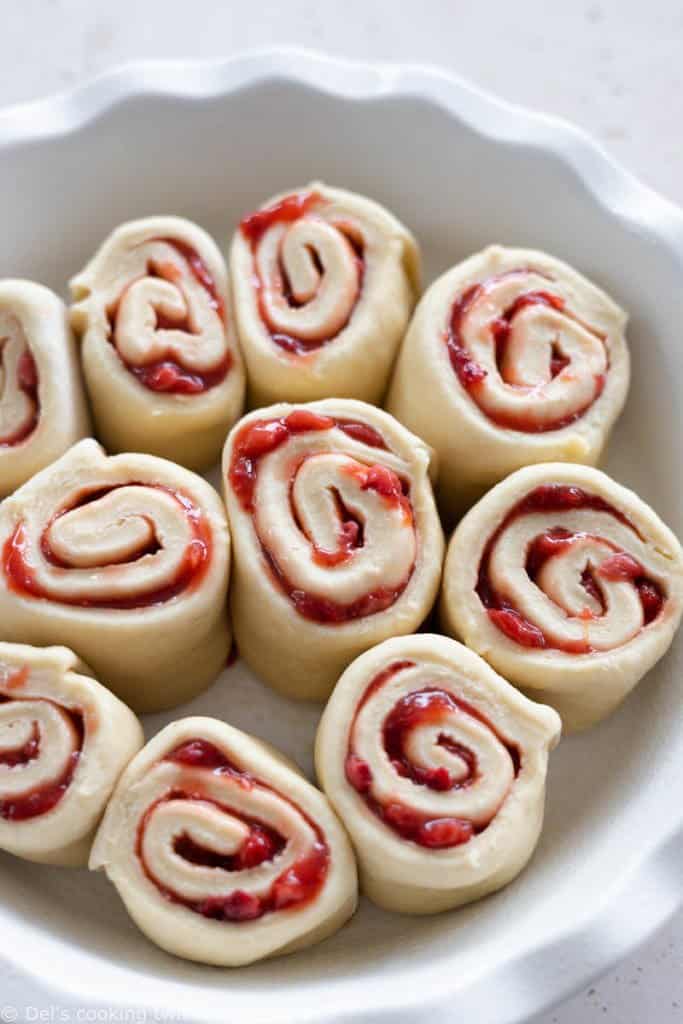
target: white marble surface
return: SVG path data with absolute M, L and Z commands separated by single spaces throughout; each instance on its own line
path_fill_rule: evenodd
M 65 87 L 118 63 L 140 58 L 221 57 L 245 48 L 282 44 L 305 46 L 356 58 L 438 63 L 509 99 L 569 118 L 590 131 L 607 149 L 646 182 L 674 200 L 683 203 L 683 149 L 679 140 L 683 115 L 683 5 L 677 0 L 577 0 L 564 4 L 542 0 L 492 0 L 477 4 L 461 0 L 428 0 L 418 5 L 382 0 L 293 0 L 287 3 L 249 0 L 77 0 L 4 0 L 1 15 L 0 105 L 24 101 Z M 683 914 L 625 962 L 566 1003 L 536 1019 L 535 1024 L 673 1024 L 683 1020 Z

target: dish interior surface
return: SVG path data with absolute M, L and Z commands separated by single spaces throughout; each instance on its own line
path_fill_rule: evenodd
M 1 122 L 0 207 L 4 229 L 0 275 L 36 279 L 66 295 L 66 283 L 115 224 L 141 215 L 171 213 L 193 218 L 211 232 L 225 250 L 238 218 L 275 192 L 319 178 L 370 195 L 386 205 L 415 232 L 424 250 L 426 284 L 449 266 L 490 242 L 544 248 L 604 286 L 629 311 L 633 380 L 627 407 L 614 433 L 605 469 L 641 494 L 680 536 L 683 531 L 683 497 L 680 480 L 683 294 L 680 221 L 666 233 L 648 207 L 651 197 L 566 128 L 501 107 L 429 73 L 397 76 L 394 92 L 365 85 L 369 70 L 338 69 L 326 83 L 326 64 L 312 62 L 299 82 L 282 73 L 228 77 L 230 88 L 191 97 L 122 87 L 114 102 L 83 121 L 77 97 L 45 137 L 31 136 L 31 116 L 42 130 L 47 115 L 27 112 L 24 139 L 12 142 L 13 122 Z M 38 867 L 3 855 L 0 859 L 0 918 L 3 934 L 3 1003 L 22 991 L 35 1003 L 162 1008 L 186 1021 L 270 1021 L 451 1020 L 472 1009 L 480 1022 L 517 1020 L 564 994 L 647 934 L 681 899 L 681 811 L 678 797 L 683 757 L 680 709 L 683 692 L 683 647 L 680 640 L 614 717 L 586 734 L 565 739 L 551 758 L 545 831 L 530 867 L 507 889 L 467 909 L 423 919 L 385 914 L 364 901 L 352 922 L 333 938 L 303 953 L 228 972 L 183 962 L 156 950 L 131 924 L 113 887 L 100 875 Z M 270 692 L 238 661 L 202 697 L 174 712 L 145 717 L 147 735 L 184 714 L 212 714 L 273 743 L 312 776 L 312 744 L 320 708 L 286 700 Z M 170 87 L 184 92 L 184 76 L 169 74 Z M 582 152 L 583 171 L 571 165 L 574 147 Z M 594 161 L 594 178 L 587 183 L 585 165 Z

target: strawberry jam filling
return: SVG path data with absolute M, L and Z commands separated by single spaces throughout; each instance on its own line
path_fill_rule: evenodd
M 253 511 L 253 501 L 259 462 L 263 457 L 282 445 L 293 435 L 313 431 L 324 431 L 336 427 L 355 440 L 372 447 L 388 450 L 385 440 L 378 431 L 364 423 L 319 414 L 309 409 L 301 408 L 294 410 L 285 417 L 271 420 L 257 420 L 247 424 L 240 430 L 235 441 L 229 472 L 230 484 L 245 511 Z
M 345 504 L 338 491 L 334 491 L 333 495 L 340 523 L 337 540 L 337 546 L 335 550 L 323 549 L 313 543 L 312 548 L 312 555 L 314 563 L 326 567 L 332 567 L 348 561 L 356 550 L 362 547 L 364 542 L 364 525 Z
M 383 748 L 397 776 L 437 792 L 446 792 L 470 788 L 480 779 L 480 771 L 476 753 L 449 735 L 449 725 L 454 715 L 469 715 L 484 725 L 508 751 L 516 776 L 521 768 L 521 756 L 518 748 L 504 738 L 484 715 L 467 702 L 438 687 L 426 687 L 401 697 L 384 719 L 382 730 Z M 415 810 L 397 798 L 389 801 L 379 801 L 372 794 L 373 778 L 371 766 L 354 751 L 356 721 L 362 708 L 374 694 L 400 671 L 414 665 L 410 660 L 392 663 L 371 681 L 358 705 L 351 727 L 345 769 L 347 781 L 362 797 L 369 809 L 389 827 L 403 838 L 422 846 L 438 849 L 461 845 L 484 830 L 490 822 L 476 822 L 445 815 L 437 817 Z M 444 766 L 428 767 L 415 763 L 408 752 L 408 742 L 412 730 L 425 726 L 438 726 L 443 723 L 444 731 L 438 738 L 438 744 L 459 759 L 461 769 L 455 777 Z
M 169 359 L 165 359 L 140 366 L 123 361 L 127 368 L 147 389 L 160 393 L 192 395 L 207 391 L 223 382 L 233 364 L 232 354 L 228 352 L 216 368 L 206 372 L 191 371 L 184 368 L 178 363 Z
M 257 266 L 256 253 L 262 237 L 269 229 L 278 224 L 290 224 L 313 213 L 315 208 L 324 204 L 325 200 L 316 192 L 292 194 L 262 209 L 248 215 L 241 221 L 240 230 L 250 244 L 254 261 L 254 273 L 253 277 L 261 319 L 268 329 L 273 343 L 291 355 L 303 355 L 313 352 L 333 340 L 346 327 L 352 316 L 362 290 L 365 268 L 363 239 L 353 227 L 340 222 L 334 225 L 343 236 L 353 251 L 358 281 L 356 297 L 345 323 L 333 334 L 314 339 L 300 337 L 280 331 L 271 321 L 263 298 L 264 284 Z M 294 309 L 304 304 L 298 302 L 293 294 L 284 262 L 280 257 L 278 271 L 278 284 L 287 303 Z M 320 276 L 326 271 L 315 251 L 311 255 Z
M 0 449 L 14 446 L 26 440 L 34 431 L 38 423 L 40 412 L 40 407 L 38 395 L 38 373 L 35 361 L 30 350 L 26 348 L 19 359 L 17 367 L 17 386 L 30 400 L 31 410 L 30 414 L 22 425 L 10 435 L 0 438 Z M 0 367 L 2 364 L 2 349 L 0 345 Z
M 140 365 L 129 362 L 117 350 L 120 360 L 144 387 L 154 392 L 183 395 L 199 394 L 217 386 L 224 380 L 233 364 L 233 356 L 229 351 L 216 366 L 202 372 L 186 367 L 169 353 L 164 358 Z M 196 250 L 179 239 L 164 238 L 159 240 L 175 249 L 184 260 L 193 276 L 206 292 L 209 304 L 216 312 L 221 321 L 225 323 L 225 306 L 212 274 Z M 151 263 L 147 269 L 148 276 L 162 278 L 181 288 L 182 276 L 175 264 L 170 262 L 161 264 Z M 197 333 L 188 315 L 178 319 L 170 318 L 158 311 L 156 326 L 158 330 L 178 330 L 190 334 Z M 116 348 L 116 328 L 118 305 L 109 311 L 110 338 Z
M 81 755 L 84 741 L 84 725 L 82 715 L 59 705 L 59 710 L 69 717 L 77 742 L 75 749 L 70 754 L 60 775 L 51 781 L 5 798 L 0 798 L 0 818 L 9 821 L 23 821 L 35 818 L 52 810 L 60 801 L 70 785 Z M 0 764 L 12 769 L 29 763 L 40 756 L 41 735 L 38 723 L 34 721 L 30 738 L 21 747 L 0 749 Z M 0 694 L 0 704 L 20 699 Z
M 526 272 L 516 269 L 468 287 L 453 304 L 446 336 L 446 345 L 451 365 L 461 385 L 479 405 L 478 393 L 488 371 L 472 357 L 465 338 L 467 319 L 474 306 L 486 297 L 492 285 L 504 278 Z M 516 316 L 529 306 L 543 306 L 561 312 L 566 316 L 579 322 L 566 307 L 566 301 L 560 296 L 547 290 L 535 290 L 518 296 L 501 315 L 491 320 L 489 328 L 495 347 L 496 362 L 502 377 L 502 367 Z M 552 421 L 540 420 L 533 416 L 532 405 L 528 414 L 520 415 L 501 410 L 497 412 L 487 408 L 484 414 L 500 427 L 531 433 L 538 433 L 562 429 L 581 417 L 604 390 L 605 376 L 600 374 L 595 380 L 594 395 L 585 406 Z M 551 348 L 550 373 L 551 379 L 559 375 L 571 362 L 555 342 Z M 581 326 L 592 333 L 604 343 L 604 336 L 581 322 Z M 530 393 L 530 402 L 532 404 L 534 388 L 526 388 Z M 521 386 L 505 381 L 508 386 Z
M 498 539 L 511 522 L 523 515 L 538 512 L 564 512 L 577 509 L 591 509 L 608 513 L 639 536 L 638 531 L 626 516 L 602 498 L 575 486 L 560 484 L 545 484 L 534 489 L 511 510 L 489 540 L 485 548 L 480 565 L 476 590 L 492 622 L 510 639 L 523 647 L 558 649 L 566 653 L 583 654 L 592 653 L 593 649 L 588 642 L 551 638 L 510 604 L 493 586 L 489 572 L 491 554 Z M 614 547 L 614 551 L 595 568 L 588 566 L 582 573 L 581 582 L 587 594 L 601 605 L 601 613 L 594 613 L 588 607 L 580 617 L 590 619 L 605 613 L 607 605 L 600 581 L 632 582 L 637 591 L 642 605 L 644 626 L 649 625 L 661 612 L 666 597 L 659 584 L 648 577 L 643 566 L 631 555 L 619 549 L 604 538 L 594 537 L 603 546 Z M 558 525 L 535 537 L 527 552 L 525 569 L 530 579 L 535 582 L 544 565 L 550 558 L 563 554 L 576 542 L 591 538 L 591 534 L 570 531 Z
M 211 533 L 209 525 L 200 509 L 190 498 L 178 491 L 159 484 L 141 484 L 132 482 L 123 486 L 138 486 L 151 487 L 168 493 L 178 504 L 190 527 L 192 537 L 174 576 L 165 586 L 149 591 L 143 591 L 124 597 L 69 597 L 41 582 L 35 566 L 36 553 L 23 521 L 19 522 L 3 545 L 2 554 L 2 566 L 9 589 L 20 595 L 88 608 L 106 608 L 126 610 L 164 604 L 200 583 L 209 566 L 211 550 Z M 94 502 L 119 488 L 115 486 L 84 493 L 79 499 L 56 513 L 42 531 L 39 544 L 41 557 L 48 565 L 67 573 L 72 567 L 60 559 L 53 550 L 50 541 L 50 530 L 55 520 L 86 504 Z M 122 572 L 126 566 L 147 555 L 154 555 L 162 547 L 156 539 L 120 564 Z
M 287 801 L 314 831 L 316 838 L 310 850 L 281 871 L 268 887 L 257 893 L 237 888 L 228 894 L 199 900 L 189 899 L 159 882 L 144 855 L 144 835 L 147 824 L 158 806 L 169 800 L 207 803 L 243 823 L 249 829 L 246 838 L 234 853 L 222 854 L 197 842 L 187 833 L 183 833 L 174 840 L 174 853 L 191 864 L 224 872 L 247 871 L 273 861 L 287 849 L 287 839 L 277 831 L 258 819 L 249 817 L 227 804 L 204 797 L 195 790 L 174 789 L 149 807 L 139 824 L 136 845 L 136 852 L 146 876 L 169 901 L 181 904 L 205 917 L 220 921 L 238 922 L 256 919 L 274 911 L 300 908 L 316 898 L 324 883 L 329 868 L 330 852 L 321 829 L 292 801 L 280 794 L 279 798 Z M 181 745 L 167 755 L 164 760 L 191 768 L 198 768 L 219 776 L 227 776 L 246 789 L 271 788 L 234 764 L 214 745 L 204 739 L 193 739 Z
M 22 746 L 14 748 L 0 748 L 0 764 L 9 767 L 15 767 L 16 765 L 25 764 L 37 757 L 39 752 L 40 738 L 40 733 L 37 722 L 33 722 L 31 736 Z M 3 698 L 2 703 L 7 702 Z
M 318 414 L 308 409 L 300 408 L 279 419 L 253 421 L 242 427 L 235 440 L 228 475 L 229 482 L 243 509 L 249 512 L 254 512 L 254 497 L 260 460 L 286 442 L 294 435 L 311 431 L 323 431 L 337 428 L 356 441 L 388 451 L 385 441 L 375 429 L 362 423 Z M 259 536 L 262 553 L 275 580 L 304 618 L 324 624 L 338 624 L 383 611 L 395 602 L 407 585 L 410 575 L 397 587 L 379 587 L 350 603 L 344 604 L 301 590 L 287 578 L 263 539 Z M 358 463 L 348 467 L 348 471 L 357 481 L 361 490 L 373 490 L 390 506 L 400 508 L 407 522 L 413 523 L 412 508 L 408 494 L 409 485 L 381 463 L 369 466 Z M 336 491 L 334 495 L 340 523 L 336 550 L 329 551 L 312 544 L 312 558 L 319 565 L 333 567 L 348 561 L 363 544 L 364 536 L 363 524 L 345 505 L 340 494 Z
M 240 230 L 253 247 L 257 246 L 266 232 L 272 227 L 277 224 L 293 223 L 313 210 L 315 206 L 323 202 L 322 197 L 316 192 L 303 192 L 289 195 L 244 217 L 240 224 Z

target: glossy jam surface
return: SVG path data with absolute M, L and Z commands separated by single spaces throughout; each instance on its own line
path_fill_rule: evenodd
M 577 509 L 590 509 L 608 513 L 639 535 L 633 524 L 617 509 L 602 498 L 575 486 L 560 484 L 546 484 L 535 488 L 510 511 L 487 543 L 479 569 L 477 592 L 492 622 L 510 639 L 523 647 L 556 649 L 575 654 L 590 654 L 594 649 L 586 642 L 560 641 L 547 637 L 541 629 L 526 618 L 496 591 L 489 576 L 489 566 L 492 550 L 503 531 L 518 517 L 536 512 L 564 512 Z M 585 570 L 581 581 L 587 593 L 606 609 L 604 594 L 600 587 L 600 580 L 630 580 L 637 589 L 643 610 L 644 624 L 648 625 L 658 616 L 664 604 L 665 596 L 657 583 L 647 577 L 642 566 L 628 553 L 615 549 L 615 553 L 603 561 L 598 570 Z M 589 536 L 584 533 L 574 533 L 558 525 L 535 538 L 527 551 L 526 570 L 531 580 L 535 580 L 547 560 L 567 550 L 572 544 Z M 598 537 L 598 541 L 603 545 L 610 542 Z
M 157 806 L 167 800 L 199 801 L 210 804 L 248 826 L 248 837 L 234 854 L 224 855 L 199 844 L 187 834 L 179 835 L 174 844 L 174 852 L 189 863 L 228 872 L 252 869 L 272 860 L 285 850 L 288 839 L 265 823 L 249 817 L 232 807 L 203 797 L 200 792 L 172 790 L 149 808 L 139 824 L 136 848 L 137 855 L 147 876 L 166 898 L 213 920 L 237 922 L 257 919 L 268 913 L 288 909 L 294 910 L 305 905 L 316 897 L 323 885 L 329 868 L 330 852 L 321 830 L 289 799 L 278 792 L 278 797 L 289 802 L 315 831 L 316 839 L 310 850 L 281 872 L 265 890 L 257 893 L 236 889 L 228 895 L 196 901 L 187 899 L 159 882 L 144 857 L 143 842 L 146 825 Z M 164 760 L 192 768 L 198 768 L 216 775 L 228 775 L 247 789 L 257 787 L 269 789 L 265 784 L 231 762 L 222 751 L 206 740 L 195 738 L 184 743 L 168 754 Z
M 5 437 L 0 437 L 0 449 L 14 446 L 26 440 L 34 431 L 38 423 L 40 412 L 38 392 L 39 383 L 37 367 L 32 353 L 27 347 L 19 359 L 17 367 L 17 387 L 26 394 L 32 404 L 32 413 L 24 424 L 14 433 Z M 0 369 L 2 365 L 2 345 L 0 345 Z
M 224 358 L 213 370 L 201 373 L 185 369 L 173 360 L 166 359 L 141 366 L 125 363 L 130 372 L 149 390 L 161 393 L 190 395 L 204 392 L 222 383 L 233 364 L 233 357 L 227 352 Z
M 527 273 L 521 270 L 514 270 L 469 286 L 454 302 L 446 335 L 446 343 L 451 365 L 462 386 L 476 403 L 479 388 L 487 375 L 487 370 L 472 357 L 464 337 L 468 315 L 476 304 L 485 298 L 492 285 L 503 278 Z M 514 320 L 519 313 L 530 306 L 543 306 L 560 312 L 573 319 L 562 297 L 550 291 L 536 290 L 518 296 L 500 316 L 491 320 L 489 327 L 495 346 L 496 361 L 499 369 L 503 364 Z M 573 412 L 569 415 L 549 422 L 536 419 L 533 414 L 533 388 L 529 388 L 530 414 L 521 417 L 509 415 L 502 411 L 495 413 L 487 409 L 485 415 L 499 426 L 527 433 L 539 433 L 562 429 L 581 417 L 602 392 L 606 379 L 601 375 L 595 382 L 595 393 L 588 405 Z M 553 346 L 550 370 L 553 379 L 569 365 L 569 359 L 565 357 L 557 346 Z M 604 336 L 582 323 L 584 328 L 592 332 L 604 342 Z
M 360 618 L 380 613 L 393 605 L 405 589 L 405 583 L 398 587 L 378 587 L 349 604 L 342 604 L 295 588 L 279 571 L 269 555 L 264 553 L 274 575 L 300 615 L 305 618 L 324 625 L 337 625 Z
M 124 610 L 148 607 L 165 603 L 198 584 L 208 569 L 211 552 L 211 533 L 209 525 L 199 507 L 187 496 L 178 491 L 157 484 L 139 484 L 132 481 L 128 484 L 118 486 L 142 486 L 156 488 L 170 494 L 179 505 L 191 526 L 193 537 L 187 547 L 175 577 L 163 588 L 122 598 L 88 599 L 70 599 L 41 585 L 31 559 L 31 548 L 24 523 L 20 521 L 3 545 L 2 566 L 9 588 L 19 595 L 85 607 L 102 607 Z M 40 544 L 42 556 L 52 566 L 68 572 L 70 566 L 60 561 L 50 546 L 49 533 L 53 521 L 82 505 L 100 498 L 117 488 L 113 487 L 93 492 L 86 492 L 76 501 L 59 511 L 45 527 L 41 535 Z M 157 550 L 159 546 L 155 541 L 155 546 L 136 552 L 136 560 Z M 120 563 L 121 571 L 125 571 L 126 563 Z
M 317 192 L 303 192 L 289 195 L 264 208 L 258 210 L 244 217 L 240 223 L 240 229 L 242 233 L 252 246 L 256 246 L 260 241 L 264 233 L 276 224 L 293 223 L 313 210 L 316 206 L 322 202 L 322 198 Z
M 505 740 L 488 719 L 469 703 L 438 687 L 424 687 L 400 697 L 383 720 L 381 745 L 397 775 L 438 793 L 467 788 L 476 783 L 480 776 L 477 753 L 451 738 L 446 725 L 453 715 L 469 715 L 487 727 L 508 752 L 516 775 L 520 770 L 521 756 L 517 746 Z M 372 796 L 373 770 L 354 750 L 356 720 L 363 706 L 390 680 L 399 672 L 414 665 L 410 660 L 390 664 L 370 682 L 359 703 L 351 727 L 345 766 L 346 780 L 362 797 L 372 812 L 403 838 L 429 848 L 446 848 L 461 845 L 485 829 L 489 822 L 475 824 L 467 819 L 446 816 L 432 817 L 407 805 L 398 799 L 382 803 Z M 414 762 L 407 751 L 410 732 L 422 726 L 437 726 L 444 722 L 444 732 L 438 739 L 439 744 L 459 758 L 467 769 L 455 779 L 445 767 L 425 767 Z
M 392 470 L 380 464 L 374 464 L 369 466 L 355 465 L 347 471 L 358 483 L 361 490 L 372 491 L 381 496 L 389 506 L 402 508 L 407 522 L 412 522 L 412 512 L 410 504 L 406 496 L 407 486 Z
M 335 339 L 338 333 L 314 339 L 305 338 L 284 333 L 271 323 L 263 298 L 264 283 L 258 270 L 255 257 L 260 242 L 264 234 L 276 224 L 290 225 L 302 218 L 315 214 L 315 210 L 325 204 L 324 198 L 316 192 L 306 192 L 289 195 L 267 207 L 249 214 L 241 221 L 240 230 L 250 244 L 254 258 L 254 273 L 253 277 L 261 319 L 268 328 L 272 342 L 289 354 L 295 356 L 304 356 L 314 352 Z M 334 225 L 347 241 L 354 253 L 358 278 L 358 293 L 346 323 L 350 320 L 361 292 L 365 271 L 363 241 L 356 230 L 340 221 Z M 285 264 L 280 260 L 279 273 L 283 294 L 290 306 L 294 307 L 298 305 L 292 293 Z M 325 271 L 316 253 L 312 253 L 321 274 Z
M 321 415 L 302 407 L 279 419 L 251 421 L 242 428 L 235 439 L 228 474 L 230 484 L 244 511 L 254 512 L 254 496 L 260 460 L 290 439 L 292 435 L 313 431 L 325 431 L 336 427 L 355 440 L 382 450 L 388 450 L 385 441 L 375 429 L 363 423 Z M 304 618 L 323 624 L 338 624 L 380 612 L 391 606 L 404 590 L 408 579 L 398 587 L 378 587 L 351 603 L 343 604 L 298 589 L 282 572 L 263 539 L 259 538 L 264 558 L 278 584 Z M 406 521 L 413 522 L 412 508 L 407 492 L 409 488 L 394 472 L 379 464 L 368 466 L 357 463 L 347 470 L 358 482 L 361 490 L 374 490 L 390 505 L 402 508 Z M 338 493 L 336 501 L 340 522 L 337 550 L 327 551 L 312 545 L 312 558 L 319 565 L 333 567 L 346 562 L 363 543 L 363 525 L 343 503 Z
M 267 454 L 273 451 L 288 440 L 294 434 L 309 431 L 322 431 L 330 429 L 336 425 L 334 419 L 305 409 L 296 409 L 286 417 L 270 420 L 256 420 L 243 426 L 235 439 L 230 466 L 228 472 L 230 483 L 243 508 L 248 511 L 253 510 L 253 500 L 259 461 Z
M 259 460 L 288 440 L 292 435 L 312 431 L 324 431 L 336 427 L 355 440 L 370 446 L 387 450 L 387 446 L 381 435 L 373 428 L 364 423 L 325 416 L 304 408 L 294 410 L 285 417 L 269 420 L 257 420 L 247 424 L 240 430 L 235 441 L 228 473 L 231 486 L 244 509 L 250 512 L 253 508 L 253 500 Z
M 82 715 L 60 706 L 59 710 L 69 718 L 77 741 L 77 746 L 72 752 L 62 773 L 52 781 L 6 798 L 0 797 L 0 818 L 9 821 L 24 821 L 35 818 L 52 810 L 60 801 L 69 787 L 81 756 L 85 733 Z M 31 736 L 21 747 L 0 749 L 0 764 L 12 769 L 26 764 L 40 756 L 41 740 L 41 733 L 37 722 L 33 722 Z M 0 693 L 0 703 L 15 702 L 20 705 L 22 701 L 12 695 Z
M 201 372 L 187 368 L 171 356 L 142 365 L 133 364 L 125 360 L 119 351 L 119 358 L 140 383 L 149 390 L 161 393 L 184 395 L 199 394 L 217 386 L 225 379 L 234 361 L 229 351 L 214 368 Z M 207 293 L 209 304 L 216 312 L 223 323 L 225 323 L 225 307 L 215 281 L 207 266 L 194 248 L 179 239 L 164 238 L 158 240 L 174 248 L 186 263 L 194 277 Z M 180 287 L 181 276 L 176 265 L 170 262 L 165 264 L 149 264 L 148 276 L 163 278 Z M 180 319 L 170 319 L 158 312 L 156 329 L 180 330 L 188 334 L 196 333 L 187 316 Z M 112 342 L 116 348 L 116 331 L 117 307 L 109 311 L 109 319 Z

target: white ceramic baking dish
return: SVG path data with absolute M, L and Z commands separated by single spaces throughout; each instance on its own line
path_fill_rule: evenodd
M 274 192 L 318 178 L 376 196 L 415 230 L 426 253 L 426 280 L 488 241 L 537 246 L 568 260 L 609 289 L 632 314 L 633 388 L 612 444 L 608 470 L 637 489 L 680 534 L 683 527 L 681 464 L 683 361 L 683 215 L 619 169 L 585 136 L 563 123 L 505 105 L 440 72 L 421 68 L 358 65 L 296 52 L 279 52 L 208 64 L 177 63 L 133 66 L 102 77 L 70 94 L 0 112 L 0 275 L 33 277 L 64 293 L 66 281 L 115 223 L 147 213 L 176 213 L 198 220 L 225 245 L 238 217 Z M 25 1007 L 52 1008 L 53 1020 L 182 1020 L 194 1024 L 334 1024 L 383 1021 L 437 1024 L 456 1020 L 513 1024 L 567 994 L 638 944 L 682 902 L 683 812 L 682 646 L 680 642 L 612 719 L 588 734 L 564 741 L 552 759 L 545 833 L 529 870 L 505 891 L 465 910 L 424 920 L 393 916 L 365 904 L 343 932 L 313 950 L 238 971 L 210 969 L 171 958 L 149 944 L 130 923 L 114 890 L 100 875 L 36 867 L 5 856 L 0 859 L 1 1004 L 10 1008 L 5 1020 L 25 1019 Z M 238 663 L 187 711 L 218 715 L 277 744 L 310 772 L 312 741 L 319 710 L 274 697 Z M 147 719 L 150 734 L 173 715 Z

